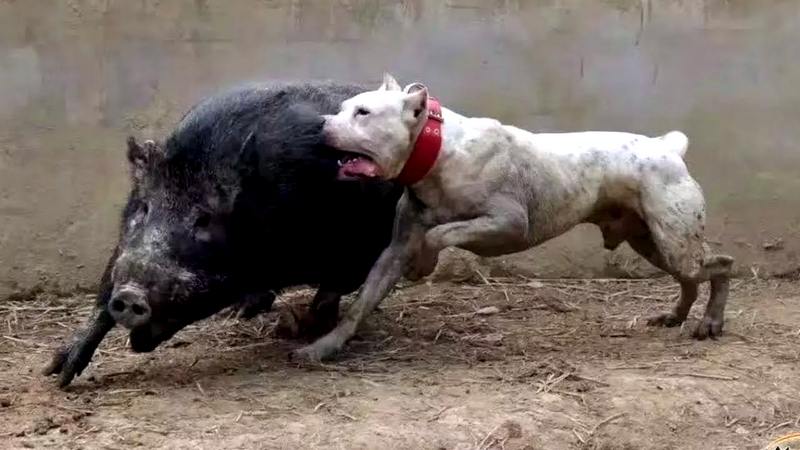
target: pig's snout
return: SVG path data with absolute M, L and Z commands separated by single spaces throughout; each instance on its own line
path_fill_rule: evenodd
M 108 308 L 109 312 L 116 322 L 125 327 L 131 329 L 144 324 L 148 322 L 151 316 L 151 309 L 146 300 L 145 293 L 143 290 L 135 286 L 125 285 L 115 292 L 109 301 Z

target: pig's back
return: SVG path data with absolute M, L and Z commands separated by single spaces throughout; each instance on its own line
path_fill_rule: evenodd
M 356 85 L 329 83 L 305 83 L 301 84 L 270 84 L 246 86 L 213 96 L 199 103 L 185 115 L 166 143 L 167 157 L 192 160 L 201 168 L 213 168 L 208 173 L 233 173 L 247 165 L 258 174 L 244 183 L 238 204 L 250 223 L 237 226 L 249 242 L 240 244 L 251 249 L 252 264 L 257 265 L 277 283 L 287 285 L 316 283 L 341 284 L 343 290 L 352 290 L 360 285 L 377 257 L 390 240 L 395 207 L 402 190 L 391 183 L 379 181 L 337 181 L 339 154 L 325 145 L 321 135 L 322 114 L 336 113 L 341 102 L 365 89 Z M 253 146 L 257 152 L 257 158 L 242 158 L 243 148 Z M 219 170 L 223 166 L 234 170 Z

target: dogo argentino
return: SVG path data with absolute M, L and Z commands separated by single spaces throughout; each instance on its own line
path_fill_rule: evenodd
M 683 323 L 698 295 L 698 284 L 710 280 L 710 295 L 704 316 L 692 335 L 700 340 L 721 334 L 733 257 L 711 253 L 704 239 L 705 203 L 701 188 L 690 175 L 683 159 L 689 139 L 677 130 L 658 137 L 617 132 L 533 133 L 486 118 L 469 118 L 440 106 L 423 85 L 415 82 L 404 89 L 387 73 L 380 88 L 343 101 L 339 114 L 325 117 L 324 134 L 330 145 L 352 153 L 339 164 L 348 175 L 402 180 L 408 187 L 398 206 L 393 239 L 372 269 L 361 292 L 335 330 L 291 355 L 298 360 L 319 360 L 332 356 L 354 335 L 362 319 L 378 305 L 403 275 L 413 280 L 430 274 L 435 269 L 439 252 L 446 247 L 459 247 L 483 256 L 497 256 L 528 249 L 560 235 L 582 222 L 599 225 L 606 249 L 613 249 L 625 241 L 640 255 L 675 278 L 681 287 L 681 296 L 671 311 L 649 319 L 649 324 L 671 327 Z

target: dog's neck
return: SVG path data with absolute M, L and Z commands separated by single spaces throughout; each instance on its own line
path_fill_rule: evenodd
M 468 131 L 466 122 L 470 119 L 442 106 L 443 123 L 441 128 L 442 138 L 441 147 L 436 161 L 427 174 L 422 179 L 407 187 L 419 195 L 421 200 L 429 206 L 434 206 L 431 201 L 427 201 L 426 197 L 432 193 L 438 192 L 442 182 L 443 173 L 454 165 L 463 164 L 468 164 L 469 155 L 461 146 L 465 133 Z
M 430 177 L 435 176 L 437 171 L 441 169 L 443 161 L 453 157 L 457 147 L 457 143 L 463 135 L 464 131 L 464 121 L 466 117 L 446 108 L 442 107 L 441 112 L 443 119 L 441 126 L 441 147 L 438 153 L 438 157 L 428 173 L 418 182 L 421 182 Z M 413 152 L 416 145 L 416 141 L 425 125 L 423 122 L 415 132 L 416 137 L 413 145 L 409 153 Z
M 549 168 L 558 163 L 543 160 L 534 143 L 536 134 L 511 126 L 507 126 L 494 119 L 488 118 L 473 118 L 464 116 L 446 108 L 442 108 L 443 119 L 442 132 L 443 139 L 437 160 L 425 177 L 408 187 L 423 204 L 432 209 L 451 209 L 450 201 L 455 197 L 465 196 L 475 200 L 479 190 L 478 186 L 482 181 L 482 171 L 488 159 L 493 158 L 499 150 L 505 152 L 510 163 L 509 171 L 517 165 L 516 161 L 524 158 L 525 164 L 532 164 L 541 168 Z M 484 138 L 503 141 L 502 145 L 490 142 L 484 145 Z M 526 149 L 517 153 L 516 146 Z

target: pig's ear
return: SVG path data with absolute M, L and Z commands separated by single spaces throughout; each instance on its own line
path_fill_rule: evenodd
M 401 87 L 394 77 L 388 73 L 384 73 L 383 77 L 383 81 L 381 85 L 378 89 L 380 91 L 400 91 Z
M 127 140 L 128 149 L 127 154 L 128 159 L 131 165 L 132 175 L 136 182 L 142 179 L 148 167 L 155 162 L 162 156 L 163 152 L 159 145 L 152 140 L 148 140 L 140 144 L 136 141 L 134 137 L 130 136 Z
M 131 165 L 131 175 L 134 181 L 137 182 L 143 178 L 147 165 L 147 155 L 144 147 L 139 144 L 133 136 L 129 136 L 127 140 L 127 156 L 128 160 Z
M 255 132 L 251 131 L 241 145 L 239 159 L 239 167 L 245 176 L 246 175 L 257 172 L 259 163 L 259 155 L 257 145 Z
M 405 96 L 404 103 L 404 110 L 412 113 L 414 119 L 418 121 L 427 118 L 427 113 L 428 91 L 425 86 L 417 83 L 418 86 Z

